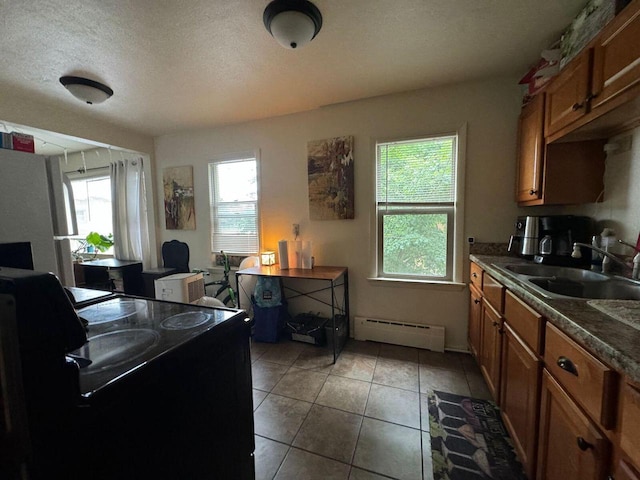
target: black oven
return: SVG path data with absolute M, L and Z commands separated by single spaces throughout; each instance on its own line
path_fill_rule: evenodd
M 14 364 L 19 363 L 23 400 L 20 407 L 5 408 L 6 417 L 25 418 L 24 449 L 16 453 L 13 474 L 21 468 L 33 479 L 65 478 L 69 479 L 184 478 L 253 479 L 253 425 L 248 323 L 244 312 L 232 309 L 217 309 L 125 296 L 112 296 L 75 310 L 55 275 L 4 268 L 0 272 L 0 295 L 14 299 L 17 352 Z

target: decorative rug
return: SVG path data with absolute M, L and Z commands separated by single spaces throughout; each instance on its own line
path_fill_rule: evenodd
M 485 479 L 508 480 L 526 480 L 521 464 L 517 458 L 511 441 L 500 417 L 499 408 L 491 401 L 476 399 L 442 392 L 434 391 L 428 398 L 434 480 L 468 480 Z

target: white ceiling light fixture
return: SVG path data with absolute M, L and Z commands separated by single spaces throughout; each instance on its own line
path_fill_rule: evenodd
M 263 15 L 263 20 L 266 28 L 281 46 L 290 49 L 296 49 L 301 47 L 310 42 L 318 33 L 322 26 L 322 15 L 316 6 L 308 0 L 273 0 L 266 8 Z
M 82 77 L 72 76 L 62 76 L 59 80 L 62 85 L 74 96 L 80 100 L 88 104 L 98 104 L 103 102 L 110 98 L 114 93 L 111 88 L 99 82 Z

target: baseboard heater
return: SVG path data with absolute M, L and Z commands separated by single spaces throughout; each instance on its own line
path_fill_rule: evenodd
M 426 349 L 439 352 L 444 352 L 445 338 L 445 328 L 441 326 L 434 326 L 400 322 L 378 319 L 374 319 L 356 316 L 354 334 L 356 340 L 368 340 Z

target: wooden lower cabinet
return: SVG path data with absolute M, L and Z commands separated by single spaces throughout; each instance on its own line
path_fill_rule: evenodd
M 612 478 L 615 480 L 640 480 L 640 474 L 628 463 L 624 460 L 621 459 L 617 464 Z
M 505 425 L 509 432 L 519 457 L 523 465 L 528 478 L 534 479 L 537 443 L 539 396 L 541 379 L 542 361 L 524 343 L 515 333 L 506 320 L 503 327 L 502 344 L 502 355 L 500 391 L 500 404 Z
M 575 403 L 558 383 L 545 369 L 543 373 L 541 396 L 539 442 L 538 444 L 536 478 L 540 480 L 595 480 L 605 478 L 610 455 L 610 445 L 607 439 Z
M 469 347 L 473 356 L 478 358 L 480 352 L 481 338 L 481 326 L 482 304 L 482 294 L 472 284 L 470 287 L 470 305 L 469 314 L 468 337 L 468 341 Z
M 499 403 L 499 394 L 502 340 L 502 318 L 487 301 L 482 301 L 481 330 L 480 369 L 484 377 L 492 397 Z

